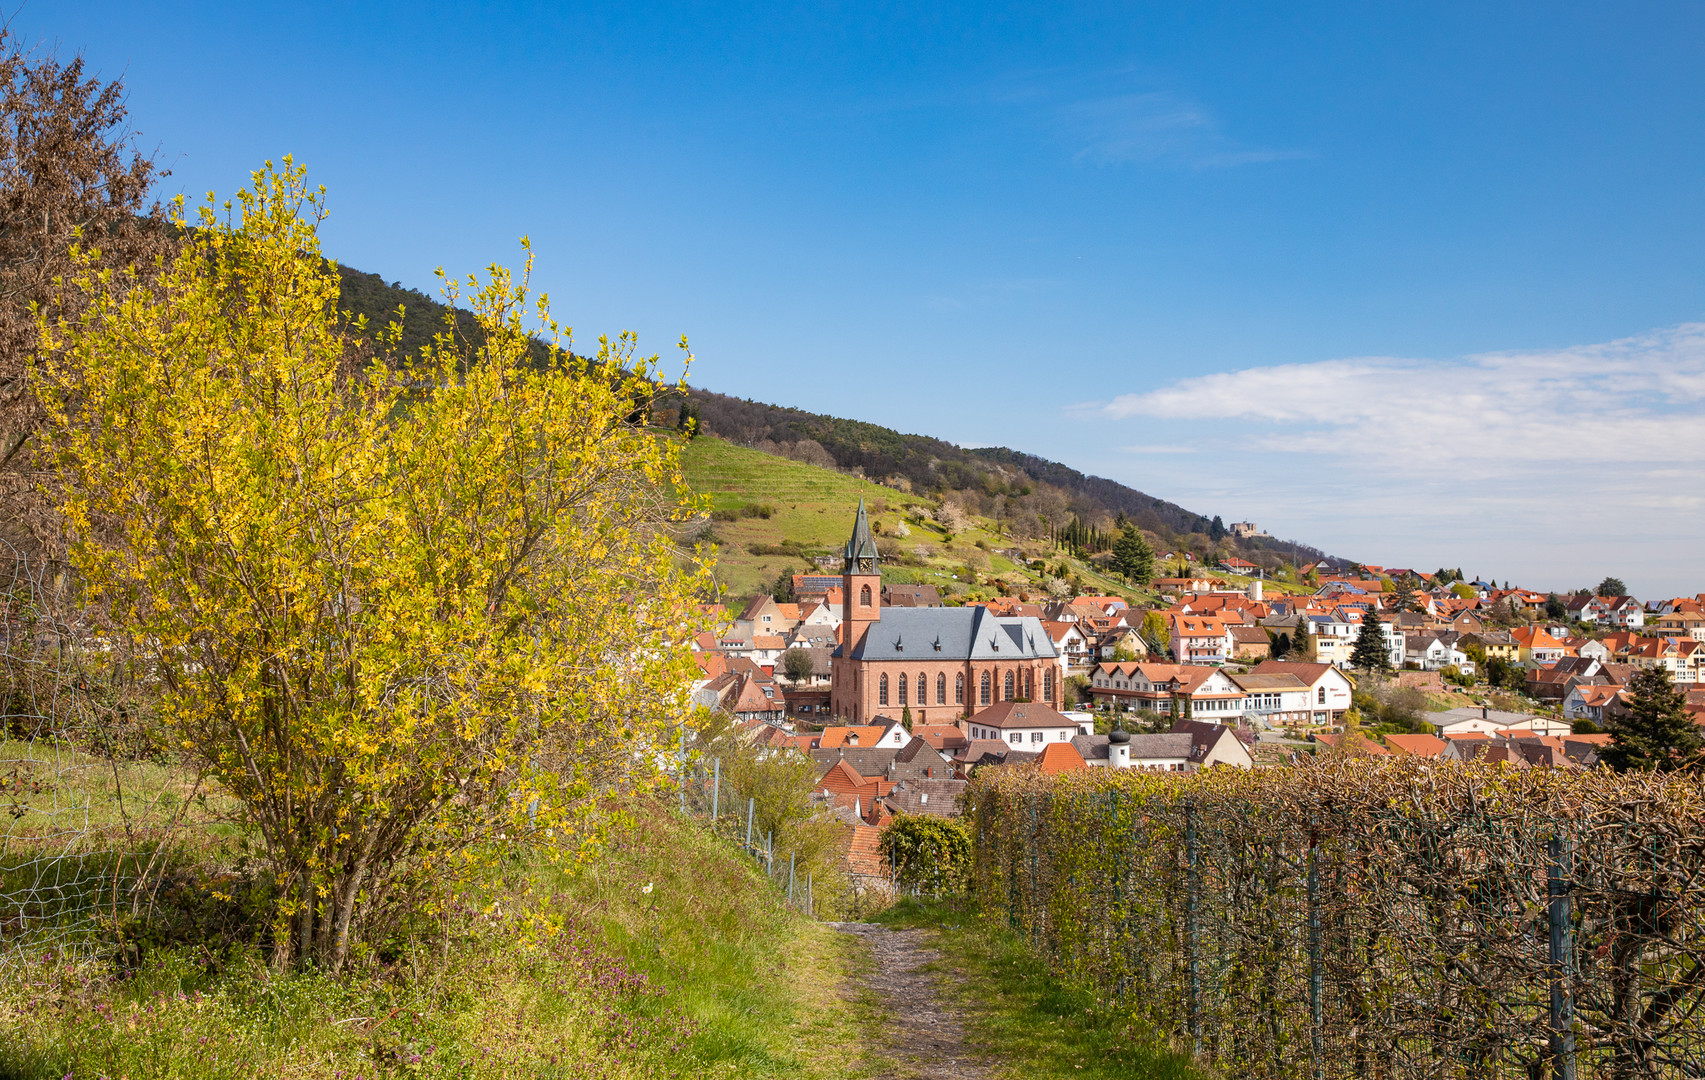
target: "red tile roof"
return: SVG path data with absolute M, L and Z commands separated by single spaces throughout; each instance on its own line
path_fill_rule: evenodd
M 1038 768 L 1042 773 L 1050 775 L 1087 768 L 1085 761 L 1073 744 L 1069 742 L 1054 742 L 1046 745 L 1037 762 Z

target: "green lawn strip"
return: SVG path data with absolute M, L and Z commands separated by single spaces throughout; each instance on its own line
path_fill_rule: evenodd
M 1056 976 L 1022 940 L 996 920 L 982 918 L 963 900 L 924 901 L 908 899 L 874 919 L 889 926 L 931 930 L 943 959 L 934 966 L 952 976 L 943 982 L 967 1018 L 967 1039 L 1006 1075 L 1028 1079 L 1057 1077 L 1159 1080 L 1200 1080 L 1210 1076 L 1155 1033 L 1089 990 Z
M 783 893 L 728 841 L 666 812 L 645 818 L 643 827 L 612 844 L 591 868 L 573 876 L 563 886 L 576 910 L 595 913 L 604 938 L 633 968 L 667 991 L 657 1005 L 682 1012 L 698 1027 L 676 1062 L 684 1075 L 744 1077 L 793 1076 L 839 1080 L 862 1074 L 852 1070 L 859 1053 L 859 1029 L 837 998 L 857 957 L 842 936 L 785 908 Z

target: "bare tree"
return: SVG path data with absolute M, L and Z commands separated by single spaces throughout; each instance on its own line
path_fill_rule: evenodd
M 64 62 L 50 52 L 29 49 L 0 26 L 0 525 L 14 542 L 38 542 L 50 531 L 38 474 L 29 451 L 41 416 L 26 379 L 37 340 L 35 305 L 52 314 L 78 302 L 57 281 L 70 275 L 69 249 L 74 242 L 100 251 L 102 266 L 138 266 L 145 278 L 176 245 L 176 233 L 157 202 L 149 202 L 155 182 L 165 175 L 153 157 L 136 150 L 135 133 L 126 126 L 127 110 L 122 82 L 90 76 L 80 55 Z

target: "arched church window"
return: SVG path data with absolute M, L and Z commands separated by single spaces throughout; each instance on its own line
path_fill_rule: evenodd
M 982 673 L 980 681 L 980 703 L 985 706 L 991 704 L 991 688 L 992 682 L 990 673 L 986 671 Z
M 908 682 L 906 674 L 900 673 L 898 677 L 898 704 L 904 706 L 909 704 L 908 695 Z
M 863 607 L 870 607 L 872 595 L 870 587 L 867 585 L 861 586 L 860 597 L 860 605 Z
M 1003 700 L 1013 700 L 1015 697 L 1015 678 L 1013 672 L 1009 671 L 1005 674 L 1004 681 L 1004 695 Z
M 1050 703 L 1053 699 L 1053 685 L 1054 679 L 1053 672 L 1051 669 L 1045 671 L 1043 677 L 1043 700 Z
M 889 682 L 887 674 L 883 674 L 879 677 L 878 690 L 878 705 L 886 705 L 889 703 Z
M 956 674 L 955 683 L 955 704 L 963 705 L 965 701 L 965 676 L 962 672 Z
M 945 674 L 942 673 L 937 675 L 936 684 L 936 704 L 944 706 L 947 702 L 947 695 Z

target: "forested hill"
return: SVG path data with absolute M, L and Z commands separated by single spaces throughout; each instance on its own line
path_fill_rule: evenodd
M 700 431 L 743 445 L 859 474 L 912 491 L 952 497 L 967 504 L 967 509 L 1000 520 L 1019 535 L 1075 518 L 1104 530 L 1121 516 L 1156 534 L 1166 549 L 1190 550 L 1198 554 L 1235 551 L 1256 564 L 1322 558 L 1322 553 L 1308 545 L 1270 539 L 1233 541 L 1217 518 L 1211 518 L 1105 478 L 1087 475 L 1062 464 L 1008 448 L 966 449 L 930 436 L 905 434 L 877 425 L 751 401 L 693 388 L 686 409 L 697 417 Z
M 403 307 L 401 351 L 406 355 L 415 354 L 445 327 L 446 304 L 422 292 L 386 282 L 379 276 L 339 265 L 340 287 L 339 309 L 366 317 L 370 333 L 397 321 L 398 306 Z M 458 327 L 463 333 L 478 333 L 478 325 L 471 313 L 457 309 Z
M 700 431 L 745 446 L 857 474 L 922 494 L 954 499 L 968 511 L 998 520 L 1016 536 L 1040 536 L 1077 518 L 1084 524 L 1106 530 L 1122 517 L 1155 534 L 1163 550 L 1189 550 L 1201 557 L 1234 553 L 1261 565 L 1323 557 L 1315 547 L 1270 539 L 1233 540 L 1218 521 L 1108 479 L 1088 475 L 1056 462 L 1006 448 L 967 449 L 930 436 L 905 434 L 878 425 L 742 399 L 693 388 L 682 411 L 696 416 Z M 402 347 L 414 353 L 444 326 L 445 305 L 421 292 L 386 282 L 379 276 L 340 265 L 341 309 L 366 317 L 374 329 L 395 320 L 398 307 L 404 308 Z M 457 312 L 462 331 L 478 334 L 471 315 Z M 674 417 L 666 413 L 656 418 L 667 423 Z

